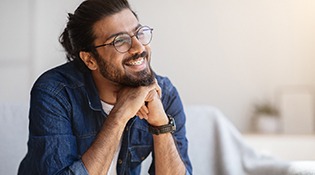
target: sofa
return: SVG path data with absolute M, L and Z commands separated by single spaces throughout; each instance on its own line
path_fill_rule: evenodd
M 271 156 L 264 155 L 251 147 L 244 141 L 243 136 L 238 131 L 224 115 L 221 111 L 214 107 L 208 106 L 197 105 L 195 106 L 185 106 L 185 110 L 187 118 L 187 137 L 189 141 L 189 153 L 193 166 L 193 173 L 197 175 L 310 175 L 315 174 L 315 163 L 312 161 L 284 161 Z M 0 120 L 1 124 L 0 131 L 0 147 L 1 151 L 0 156 L 0 174 L 6 175 L 17 174 L 18 165 L 25 154 L 27 150 L 28 124 L 28 105 L 19 103 L 6 103 L 0 103 Z M 145 175 L 149 166 L 151 157 L 149 156 L 143 163 L 141 175 Z

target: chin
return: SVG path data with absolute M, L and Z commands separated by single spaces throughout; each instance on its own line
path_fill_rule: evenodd
M 127 78 L 123 81 L 125 86 L 137 87 L 142 86 L 147 86 L 153 84 L 155 81 L 155 76 L 150 66 L 148 70 L 144 70 L 137 73 L 131 77 L 127 76 L 124 78 Z

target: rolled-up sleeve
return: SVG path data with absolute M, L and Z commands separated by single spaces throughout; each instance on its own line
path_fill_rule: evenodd
M 72 174 L 88 175 L 88 173 L 82 161 L 83 160 L 79 160 L 77 161 L 76 161 L 70 166 L 69 167 L 70 172 L 72 172 Z

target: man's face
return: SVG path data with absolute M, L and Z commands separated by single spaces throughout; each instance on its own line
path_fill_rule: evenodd
M 154 83 L 154 75 L 150 66 L 151 52 L 150 47 L 147 45 L 145 46 L 140 43 L 136 37 L 132 37 L 132 45 L 129 51 L 122 53 L 118 52 L 113 45 L 109 45 L 96 48 L 98 55 L 94 55 L 97 61 L 99 73 L 106 79 L 116 84 L 124 86 L 145 86 Z M 94 42 L 94 46 L 100 45 L 106 43 L 111 43 L 114 39 L 117 34 L 122 33 L 127 33 L 131 36 L 133 36 L 140 26 L 140 25 L 137 19 L 134 15 L 129 9 L 125 9 L 118 13 L 108 17 L 104 18 L 98 22 L 93 26 L 94 32 L 96 36 L 96 40 Z

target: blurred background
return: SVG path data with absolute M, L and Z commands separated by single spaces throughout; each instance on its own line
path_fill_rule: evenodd
M 218 107 L 242 133 L 271 133 L 310 134 L 314 133 L 315 121 L 314 107 L 315 71 L 315 0 L 238 0 L 178 0 L 166 1 L 130 0 L 131 5 L 138 15 L 142 24 L 148 25 L 154 28 L 154 37 L 152 43 L 153 57 L 152 66 L 160 74 L 169 77 L 177 88 L 185 105 L 209 105 Z M 0 100 L 6 102 L 13 102 L 17 101 L 28 103 L 30 88 L 38 76 L 46 70 L 66 62 L 64 51 L 58 42 L 58 38 L 65 26 L 67 19 L 67 13 L 72 12 L 82 1 L 80 0 L 0 0 L 0 38 L 0 79 L 1 85 Z

